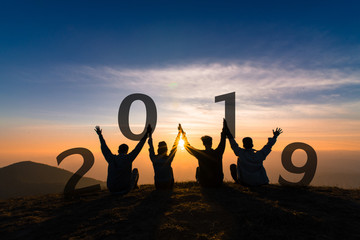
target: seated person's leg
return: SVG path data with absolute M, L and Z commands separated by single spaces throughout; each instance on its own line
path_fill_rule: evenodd
M 132 172 L 130 184 L 130 190 L 137 189 L 139 188 L 137 184 L 138 182 L 139 177 L 139 173 L 137 168 L 134 168 Z
M 138 188 L 137 184 L 139 177 L 139 173 L 137 168 L 134 168 L 131 174 L 130 185 L 124 189 L 118 189 L 110 191 L 113 195 L 124 195 L 131 191 L 132 190 Z

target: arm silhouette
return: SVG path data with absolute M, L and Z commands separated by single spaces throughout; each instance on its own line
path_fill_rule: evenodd
M 224 118 L 224 125 L 223 130 L 225 133 L 225 134 L 229 140 L 231 147 L 233 151 L 236 156 L 239 156 L 242 151 L 244 151 L 244 149 L 240 147 L 239 146 L 235 140 L 228 127 L 227 124 L 226 120 Z
M 145 133 L 143 137 L 136 146 L 133 151 L 131 151 L 128 155 L 132 160 L 133 162 L 137 156 L 140 152 L 141 150 L 144 145 L 147 138 L 152 129 L 151 128 L 150 123 L 147 128 L 147 132 Z
M 109 148 L 108 147 L 106 143 L 104 137 L 103 139 L 102 130 L 99 126 L 96 126 L 94 130 L 98 134 L 101 145 L 101 149 L 104 156 L 107 162 L 110 155 L 111 156 L 113 155 Z
M 171 150 L 169 154 L 169 158 L 171 162 L 172 161 L 177 150 L 177 148 L 180 138 L 181 132 L 182 134 L 182 129 L 180 124 L 179 123 L 178 129 L 178 133 L 175 140 Z
M 155 156 L 155 154 L 153 144 L 152 134 L 150 130 L 148 142 L 149 146 L 149 151 L 150 159 L 152 162 Z
M 271 152 L 272 147 L 276 142 L 278 136 L 283 132 L 281 128 L 276 128 L 276 130 L 272 130 L 273 132 L 273 136 L 272 138 L 268 138 L 268 143 L 260 150 L 255 154 L 259 155 L 259 161 L 264 160 L 265 160 L 266 156 Z
M 183 138 L 184 142 L 184 146 L 185 148 L 191 155 L 196 156 L 196 155 L 198 151 L 196 148 L 192 147 L 188 141 L 187 137 L 186 136 L 186 132 L 184 132 L 181 126 L 182 125 L 180 125 Z
M 216 151 L 220 151 L 218 152 L 223 153 L 225 149 L 226 141 L 226 132 L 227 124 L 225 118 L 223 121 L 223 127 L 222 129 L 220 142 L 216 150 Z

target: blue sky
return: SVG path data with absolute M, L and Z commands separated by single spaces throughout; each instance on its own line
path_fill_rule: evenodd
M 279 1 L 135 1 L 128 3 L 124 1 L 73 1 L 69 2 L 59 1 L 12 1 L 2 4 L 0 21 L 1 33 L 0 45 L 1 55 L 0 62 L 3 67 L 17 67 L 21 65 L 32 67 L 56 64 L 94 64 L 136 66 L 184 62 L 198 60 L 262 60 L 287 62 L 309 68 L 316 67 L 356 67 L 359 62 L 359 41 L 360 36 L 358 28 L 360 21 L 358 16 L 359 4 L 355 1 Z
M 28 114 L 42 114 L 37 110 L 40 106 L 44 111 L 59 108 L 76 114 L 75 101 L 85 107 L 90 105 L 95 106 L 98 101 L 95 97 L 107 98 L 103 93 L 110 91 L 99 82 L 99 78 L 94 78 L 106 68 L 143 70 L 169 68 L 198 65 L 207 66 L 219 64 L 225 67 L 234 65 L 243 66 L 249 64 L 258 68 L 277 71 L 299 72 L 305 75 L 314 74 L 337 81 L 338 76 L 354 80 L 342 84 L 296 92 L 290 97 L 283 93 L 281 102 L 298 101 L 324 101 L 321 95 L 334 96 L 330 100 L 343 102 L 358 100 L 359 96 L 358 72 L 360 60 L 360 20 L 358 16 L 359 4 L 355 1 L 250 1 L 246 2 L 234 1 L 134 1 L 130 3 L 122 1 L 73 1 L 69 2 L 59 1 L 13 1 L 2 4 L 0 18 L 0 57 L 1 107 L 9 116 L 20 110 Z M 257 99 L 262 104 L 274 104 L 266 100 L 261 102 Z M 90 83 L 96 83 L 102 86 L 98 92 L 98 85 Z M 89 68 L 93 75 L 89 76 Z
M 339 69 L 350 73 L 358 68 L 360 61 L 359 4 L 355 1 L 303 1 L 295 3 L 294 1 L 157 1 L 134 1 L 130 3 L 122 1 L 73 1 L 69 2 L 59 1 L 13 1 L 2 4 L 0 18 L 0 75 L 2 87 L 2 95 L 25 95 L 29 92 L 46 91 L 62 88 L 61 83 L 65 76 L 55 76 L 66 67 L 83 66 L 105 66 L 131 68 L 165 67 L 171 65 L 183 65 L 197 63 L 241 63 L 249 61 L 266 65 L 274 63 L 288 69 L 319 69 L 325 71 L 329 69 Z M 38 86 L 31 83 L 38 81 L 55 82 Z M 349 96 L 353 97 L 359 92 L 351 92 Z
M 13 152 L 20 142 L 24 153 L 41 154 L 41 143 L 48 141 L 59 147 L 49 148 L 55 156 L 61 151 L 74 146 L 75 139 L 80 147 L 99 146 L 92 129 L 96 123 L 107 128 L 108 135 L 114 130 L 121 137 L 117 124 L 117 111 L 122 100 L 129 94 L 139 92 L 152 96 L 158 108 L 158 135 L 165 137 L 181 121 L 197 139 L 204 130 L 213 133 L 220 131 L 224 108 L 223 103 L 214 103 L 214 96 L 236 91 L 236 114 L 237 137 L 247 135 L 262 138 L 268 135 L 269 129 L 279 126 L 285 128 L 284 142 L 278 144 L 279 151 L 290 142 L 301 141 L 316 145 L 317 149 L 357 150 L 360 143 L 360 16 L 360 4 L 356 1 L 133 1 L 11 1 L 2 3 L 0 10 L 0 123 L 6 127 L 1 136 L 0 158 L 22 159 Z M 135 102 L 131 115 L 132 126 L 139 131 L 143 127 L 144 107 Z M 67 144 L 64 136 L 72 136 L 74 140 Z M 30 136 L 39 136 L 35 142 Z

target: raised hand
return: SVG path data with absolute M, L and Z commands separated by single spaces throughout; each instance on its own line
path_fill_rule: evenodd
M 223 130 L 227 131 L 228 129 L 229 131 L 227 124 L 227 122 L 225 118 L 223 118 Z
M 178 131 L 182 133 L 183 133 L 183 130 L 181 124 L 179 123 L 178 127 Z
M 179 122 L 178 130 L 181 132 L 184 137 L 186 137 L 186 134 L 183 129 L 180 123 Z
M 95 129 L 94 129 L 98 135 L 101 135 L 102 133 L 102 128 L 101 130 L 99 126 L 95 126 Z
M 222 130 L 226 135 L 227 136 L 230 138 L 232 137 L 232 135 L 228 127 L 227 122 L 224 117 L 223 122 L 223 129 Z
M 150 124 L 147 126 L 147 130 L 146 134 L 150 134 L 149 135 L 150 138 L 152 133 L 152 128 Z
M 273 129 L 273 133 L 274 137 L 277 137 L 283 132 L 281 128 L 276 128 L 275 132 Z

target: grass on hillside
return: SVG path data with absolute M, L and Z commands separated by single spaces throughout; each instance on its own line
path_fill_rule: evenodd
M 141 185 L 140 189 L 123 196 L 114 196 L 105 191 L 98 192 L 69 201 L 65 201 L 60 194 L 45 195 L 40 197 L 27 197 L 0 201 L 0 233 L 1 239 L 164 239 L 199 239 L 203 240 L 208 239 L 360 239 L 360 190 L 349 190 L 327 187 L 284 187 L 277 185 L 271 185 L 254 188 L 250 188 L 228 183 L 221 189 L 203 189 L 193 182 L 176 183 L 173 191 L 156 191 L 153 185 Z

